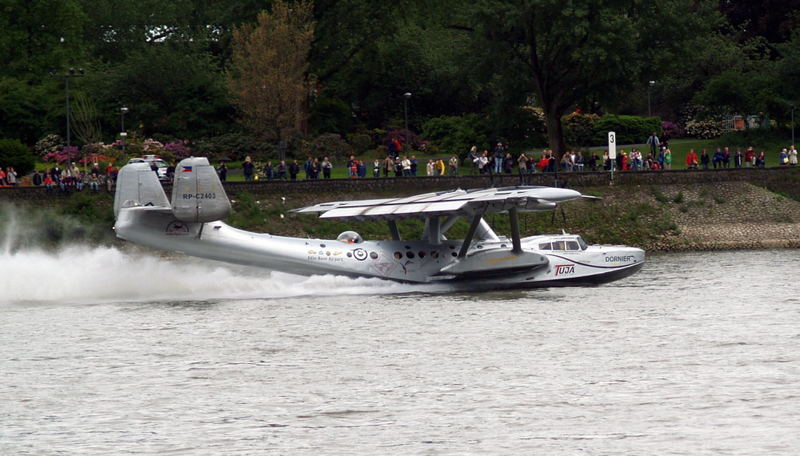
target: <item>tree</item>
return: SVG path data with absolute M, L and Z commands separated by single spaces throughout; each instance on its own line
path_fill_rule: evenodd
M 632 2 L 620 0 L 573 0 L 566 2 L 559 0 L 485 0 L 476 10 L 476 23 L 483 24 L 483 34 L 491 42 L 504 43 L 515 55 L 526 63 L 536 97 L 544 112 L 549 145 L 559 157 L 565 149 L 561 117 L 588 99 L 610 100 L 657 74 L 659 66 L 680 57 L 682 46 L 687 40 L 703 34 L 714 25 L 711 2 L 700 0 L 655 0 L 648 2 Z
M 278 0 L 273 4 L 271 12 L 260 12 L 256 25 L 246 24 L 234 29 L 231 68 L 227 75 L 228 87 L 233 96 L 233 102 L 240 114 L 242 124 L 263 140 L 289 140 L 296 134 L 306 134 L 310 80 L 308 73 L 309 64 L 308 60 L 314 31 L 311 2 L 302 0 L 290 5 L 282 0 Z
M 98 142 L 102 139 L 98 113 L 94 101 L 87 95 L 83 93 L 75 93 L 71 108 L 71 118 L 70 116 L 72 130 L 77 138 L 85 144 L 89 144 Z

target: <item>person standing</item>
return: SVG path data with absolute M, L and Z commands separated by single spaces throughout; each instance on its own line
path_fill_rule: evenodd
M 664 168 L 662 169 L 668 170 L 672 169 L 671 168 L 672 158 L 672 154 L 670 149 L 665 147 L 664 152 Z
M 788 152 L 789 156 L 789 165 L 792 166 L 796 166 L 798 162 L 798 153 L 794 145 L 791 145 Z
M 252 181 L 253 179 L 255 167 L 250 156 L 246 156 L 245 160 L 242 166 L 243 170 L 245 181 Z
M 498 142 L 494 150 L 494 166 L 493 170 L 495 174 L 501 174 L 503 170 L 503 165 L 505 153 L 504 154 L 505 150 L 502 143 Z
M 651 152 L 655 157 L 660 144 L 660 143 L 659 139 L 656 134 L 656 132 L 652 132 L 651 136 L 647 138 L 646 144 L 650 146 Z
M 323 176 L 324 179 L 330 179 L 333 165 L 329 158 L 330 157 L 325 156 L 322 161 L 321 164 Z
M 735 168 L 741 168 L 743 165 L 744 157 L 742 153 L 740 148 L 737 148 L 735 152 L 733 157 L 734 165 Z
M 298 175 L 300 171 L 300 167 L 296 159 L 292 161 L 292 162 L 289 166 L 289 172 L 290 180 L 294 181 L 297 180 L 297 175 Z
M 455 156 L 451 156 L 448 162 L 448 174 L 452 176 L 454 176 L 458 174 L 458 164 L 459 166 L 458 158 Z
M 381 162 L 382 161 L 377 158 L 373 160 L 373 177 L 375 178 L 379 178 L 380 176 Z
M 227 178 L 227 175 L 228 169 L 225 163 L 223 162 L 222 161 L 217 169 L 217 173 L 219 177 L 220 181 L 225 182 Z
M 710 156 L 708 154 L 706 149 L 702 149 L 700 157 L 700 161 L 702 168 L 702 169 L 706 170 L 709 169 Z

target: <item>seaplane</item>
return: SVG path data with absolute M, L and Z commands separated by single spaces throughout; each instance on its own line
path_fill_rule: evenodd
M 359 221 L 386 221 L 391 239 L 365 240 L 355 231 L 344 231 L 335 239 L 296 238 L 249 232 L 231 226 L 221 221 L 231 213 L 231 203 L 214 169 L 205 157 L 189 157 L 177 165 L 170 202 L 156 175 L 147 163 L 128 163 L 119 171 L 114 203 L 115 231 L 119 238 L 148 247 L 192 256 L 302 275 L 326 274 L 377 278 L 408 283 L 447 283 L 459 290 L 478 290 L 603 284 L 629 276 L 643 267 L 646 253 L 641 249 L 627 246 L 589 245 L 578 235 L 564 233 L 521 237 L 518 213 L 528 211 L 553 211 L 559 204 L 587 196 L 571 189 L 531 186 L 446 191 L 399 198 L 325 202 L 293 210 L 297 214 L 317 214 L 320 218 Z M 408 218 L 419 219 L 424 224 L 420 239 L 405 239 L 396 222 Z M 485 219 L 489 214 L 507 214 L 510 221 L 510 237 L 496 234 Z M 447 231 L 461 219 L 468 223 L 467 236 L 459 240 L 447 238 Z

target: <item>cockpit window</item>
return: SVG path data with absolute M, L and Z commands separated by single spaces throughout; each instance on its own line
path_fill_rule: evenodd
M 578 243 L 575 241 L 568 241 L 566 242 L 567 250 L 571 250 L 575 251 L 576 250 L 580 250 Z
M 577 242 L 579 243 L 581 250 L 585 250 L 589 247 L 588 246 L 584 240 L 579 236 L 577 238 Z
M 345 242 L 349 244 L 357 244 L 363 242 L 363 238 L 357 233 L 353 231 L 345 231 L 340 234 L 336 239 L 341 242 Z
M 551 245 L 548 241 L 548 243 L 540 243 L 539 245 L 539 249 L 542 250 L 551 250 Z

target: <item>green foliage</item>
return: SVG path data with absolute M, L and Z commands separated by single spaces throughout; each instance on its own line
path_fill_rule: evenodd
M 685 201 L 685 197 L 683 193 L 684 192 L 679 192 L 672 200 L 674 203 L 679 204 L 683 203 Z
M 198 156 L 207 156 L 213 161 L 225 157 L 237 161 L 243 160 L 247 155 L 251 156 L 254 160 L 261 161 L 277 156 L 273 145 L 258 140 L 248 135 L 240 133 L 228 133 L 228 134 L 212 137 L 203 138 L 195 143 L 195 150 Z
M 347 135 L 347 141 L 352 147 L 355 153 L 359 154 L 363 153 L 372 148 L 376 144 L 373 140 L 371 135 L 367 132 L 357 132 Z M 385 153 L 381 155 L 385 156 Z
M 434 155 L 438 154 L 445 155 L 456 155 L 463 160 L 467 155 L 471 147 L 484 141 L 487 135 L 485 126 L 480 117 L 474 114 L 469 114 L 461 116 L 443 116 L 428 120 L 423 126 L 423 135 L 426 139 L 431 141 L 431 151 Z
M 338 99 L 326 98 L 320 98 L 313 104 L 309 120 L 312 130 L 315 134 L 332 133 L 345 134 L 352 129 L 353 121 L 353 116 L 351 108 L 344 102 Z
M 667 196 L 662 193 L 657 187 L 651 187 L 651 192 L 657 201 L 661 203 L 668 203 L 670 200 Z
M 608 137 L 607 135 L 609 131 L 615 131 L 618 145 L 627 144 L 639 144 L 645 142 L 652 132 L 661 133 L 661 119 L 657 117 L 644 117 L 625 115 L 617 115 L 607 114 L 601 118 L 595 123 L 593 140 L 595 144 L 600 145 L 607 144 Z
M 35 164 L 35 158 L 31 151 L 23 144 L 19 140 L 13 139 L 0 139 L 0 167 L 4 168 L 9 167 L 13 167 L 16 171 L 19 178 L 33 171 Z
M 21 80 L 10 78 L 0 77 L 0 137 L 17 138 L 27 144 L 33 144 L 44 132 L 58 127 L 65 128 L 63 122 L 56 126 L 54 112 L 62 106 L 57 101 L 64 102 L 63 91 L 60 98 L 53 97 L 44 86 L 28 84 Z
M 308 155 L 319 158 L 327 156 L 334 162 L 339 162 L 345 160 L 353 153 L 353 149 L 348 143 L 344 141 L 340 135 L 333 133 L 329 133 L 318 136 L 303 146 L 299 152 L 303 155 Z
M 562 118 L 562 123 L 564 131 L 565 140 L 567 144 L 576 147 L 594 145 L 593 139 L 595 130 L 595 126 L 601 116 L 594 114 L 571 113 Z

